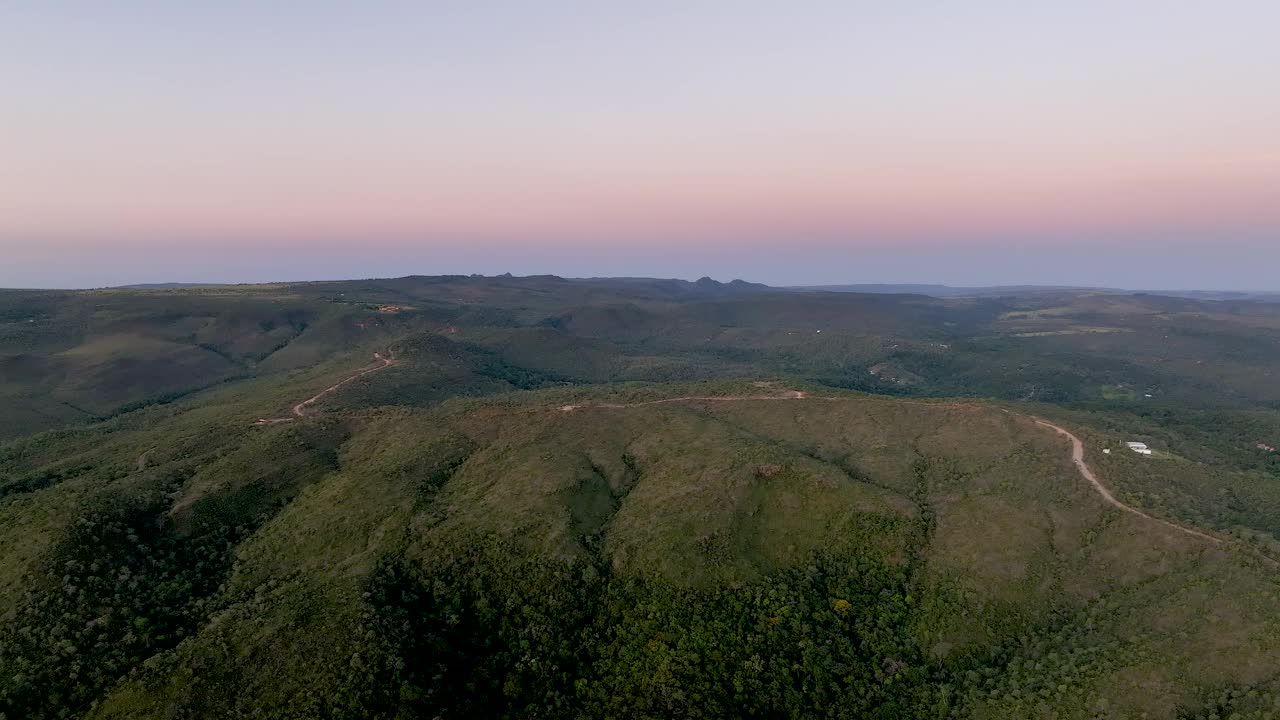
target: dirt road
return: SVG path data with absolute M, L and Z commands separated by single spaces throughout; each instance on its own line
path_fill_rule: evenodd
M 1102 484 L 1084 460 L 1084 449 L 1082 441 L 1071 432 L 1057 425 L 1042 419 L 1026 415 L 1038 424 L 1056 431 L 1070 440 L 1072 448 L 1071 453 L 1073 463 L 1081 474 L 1108 503 L 1117 508 L 1146 519 L 1203 539 L 1215 544 L 1221 544 L 1224 539 L 1150 515 L 1119 500 Z
M 255 421 L 254 425 L 265 425 L 293 421 L 304 416 L 306 412 L 306 408 L 325 396 L 332 393 L 343 386 L 359 378 L 374 372 L 390 367 L 395 362 L 389 350 L 386 356 L 378 352 L 373 353 L 374 359 L 373 363 L 314 395 L 292 406 L 292 416 L 288 417 L 268 418 L 260 418 Z
M 1008 414 L 1030 419 L 1039 425 L 1053 430 L 1069 439 L 1072 447 L 1071 454 L 1073 463 L 1080 474 L 1107 503 L 1121 510 L 1173 529 L 1215 544 L 1225 543 L 1223 539 L 1173 522 L 1152 516 L 1117 499 L 1097 477 L 1084 460 L 1084 445 L 1078 437 L 1064 428 L 1040 418 L 1004 410 Z M 768 395 L 736 396 L 685 396 L 625 404 L 603 403 L 587 405 L 565 405 L 558 408 L 561 412 L 568 412 L 587 407 L 606 408 L 622 408 L 691 401 L 729 402 L 738 401 L 787 400 L 813 400 L 834 401 L 841 398 L 826 396 L 811 396 L 802 391 L 787 390 Z M 939 407 L 971 407 L 973 403 L 953 403 L 949 404 L 931 403 Z M 1272 563 L 1277 562 L 1265 556 L 1260 556 Z
M 1099 479 L 1085 461 L 1083 443 L 1077 436 L 1062 427 L 1040 418 L 1003 410 L 1007 413 L 1027 418 L 1068 438 L 1071 444 L 1071 459 L 1079 473 L 1107 503 L 1123 511 L 1214 544 L 1224 544 L 1224 539 L 1166 520 L 1148 514 L 1117 499 Z M 723 396 L 684 396 L 631 403 L 598 403 L 587 405 L 564 405 L 557 408 L 560 412 L 570 412 L 585 408 L 625 408 L 684 402 L 715 402 L 805 400 L 836 401 L 841 398 L 826 396 L 812 396 L 800 390 L 780 390 L 770 394 Z M 342 380 L 293 406 L 291 417 L 259 418 L 254 424 L 262 425 L 293 421 L 305 415 L 307 407 L 349 383 L 368 374 L 382 370 L 394 364 L 394 360 L 389 351 L 386 356 L 374 352 L 374 362 Z M 760 383 L 760 387 L 769 387 L 767 383 Z M 140 465 L 145 462 L 145 458 L 139 458 Z

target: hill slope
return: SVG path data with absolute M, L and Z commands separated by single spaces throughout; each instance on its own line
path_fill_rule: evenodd
M 101 696 L 94 717 L 311 715 L 341 699 L 350 714 L 476 716 L 735 716 L 752 707 L 765 714 L 887 713 L 894 717 L 1083 717 L 1103 704 L 1124 715 L 1197 707 L 1221 688 L 1266 684 L 1280 662 L 1273 570 L 1246 552 L 1204 540 L 1109 506 L 1074 470 L 1064 440 L 1032 421 L 977 404 L 923 403 L 867 397 L 665 402 L 626 406 L 635 399 L 553 391 L 450 404 L 434 411 L 392 411 L 306 418 L 292 425 L 238 428 L 215 449 L 158 448 L 95 488 L 69 478 L 37 494 L 47 508 L 82 498 L 47 546 L 48 569 L 26 576 L 27 588 L 50 587 L 21 602 L 3 648 L 24 681 L 4 686 L 10 707 L 37 718 L 49 695 L 81 705 Z M 157 428 L 120 429 L 108 447 L 149 445 Z M 158 425 L 194 431 L 189 412 Z

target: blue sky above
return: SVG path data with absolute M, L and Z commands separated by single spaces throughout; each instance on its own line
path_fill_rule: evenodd
M 1151 287 L 1278 288 L 1270 268 L 1280 262 L 1280 42 L 1280 4 L 1256 1 L 809 3 L 319 2 L 302 7 L 276 3 L 68 2 L 0 6 L 0 82 L 7 90 L 0 121 L 0 286 L 90 286 L 149 281 L 239 281 L 461 272 L 742 277 L 781 284 L 853 282 L 1040 283 Z

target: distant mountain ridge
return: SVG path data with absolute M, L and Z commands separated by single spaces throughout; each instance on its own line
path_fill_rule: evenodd
M 708 276 L 704 276 L 695 281 L 672 278 L 616 277 L 612 278 L 598 277 L 575 279 L 576 281 L 602 284 L 617 283 L 634 287 L 645 286 L 653 289 L 675 294 L 681 293 L 719 296 L 778 291 L 783 289 L 760 283 L 754 283 L 735 278 L 727 283 L 718 281 Z
M 522 276 L 505 273 L 500 275 L 490 276 L 479 274 L 468 275 L 406 276 L 410 278 L 435 281 L 455 281 L 493 279 L 519 281 L 540 281 L 600 284 L 623 284 L 629 286 L 646 286 L 667 292 L 709 295 L 726 295 L 773 291 L 782 289 L 759 283 L 753 283 L 738 278 L 725 283 L 704 275 L 696 281 L 673 278 L 615 277 L 566 278 L 558 275 L 544 274 Z M 109 289 L 172 289 L 227 286 L 240 283 L 155 282 L 114 286 Z M 340 282 L 344 280 L 318 280 L 314 281 L 283 281 L 289 284 Z
M 625 277 L 603 277 L 569 278 L 547 274 L 522 276 L 505 273 L 497 276 L 473 275 L 407 276 L 415 279 L 441 282 L 495 279 L 519 282 L 550 282 L 577 283 L 599 286 L 624 286 L 633 290 L 642 289 L 673 296 L 704 296 L 719 297 L 769 292 L 819 292 L 920 295 L 937 298 L 1022 297 L 1069 294 L 1152 295 L 1210 301 L 1239 301 L 1280 302 L 1280 291 L 1183 290 L 1135 289 L 1090 286 L 1025 284 L 986 286 L 959 286 L 925 283 L 863 283 L 795 286 L 774 286 L 737 279 L 725 283 L 706 276 L 693 281 L 676 278 Z M 226 287 L 237 283 L 156 282 L 116 286 L 112 289 L 139 290 Z M 341 282 L 345 281 L 322 280 L 318 281 L 291 281 L 286 284 Z

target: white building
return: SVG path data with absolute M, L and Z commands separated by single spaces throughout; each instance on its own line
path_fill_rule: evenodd
M 1131 450 L 1136 453 L 1144 455 L 1151 455 L 1152 452 L 1145 443 L 1139 442 L 1126 442 L 1125 445 Z

